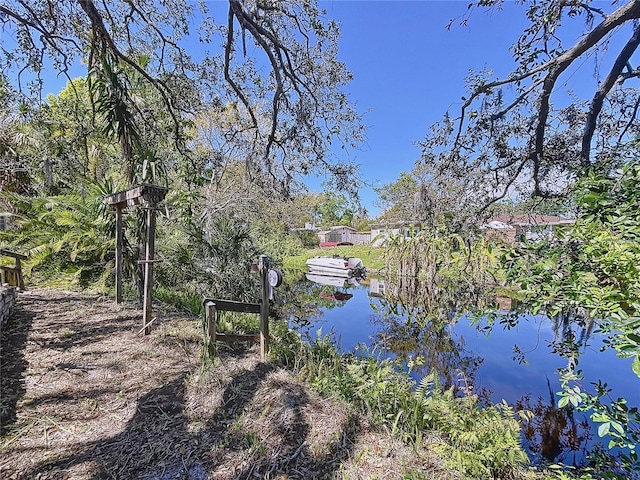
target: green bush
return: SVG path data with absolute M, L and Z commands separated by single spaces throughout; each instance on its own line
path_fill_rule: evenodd
M 24 262 L 25 275 L 33 281 L 35 276 L 41 282 L 58 282 L 62 279 L 69 284 L 85 287 L 95 282 L 104 282 L 113 266 L 115 243 L 114 235 L 115 223 L 113 215 L 108 215 L 104 195 L 110 193 L 111 185 L 107 182 L 103 184 L 89 183 L 84 186 L 83 193 L 70 193 L 45 197 L 31 197 L 5 192 L 1 195 L 17 212 L 14 216 L 14 220 L 17 225 L 17 229 L 0 232 L 0 241 L 21 253 L 28 255 L 28 260 Z

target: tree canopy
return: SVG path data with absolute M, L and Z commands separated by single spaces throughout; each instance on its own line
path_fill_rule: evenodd
M 484 205 L 513 194 L 553 197 L 559 195 L 580 171 L 612 156 L 624 160 L 637 154 L 636 140 L 640 131 L 637 117 L 640 101 L 637 88 L 628 85 L 640 75 L 640 69 L 633 65 L 633 55 L 640 44 L 640 1 L 634 0 L 609 4 L 587 1 L 544 0 L 519 2 L 525 10 L 529 24 L 511 48 L 515 62 L 514 71 L 503 77 L 495 77 L 490 70 L 469 73 L 467 80 L 467 90 L 457 113 L 448 112 L 442 121 L 435 125 L 422 142 L 422 162 L 432 170 L 433 177 L 442 185 L 449 185 L 455 178 L 463 186 L 469 202 Z M 504 0 L 480 0 L 469 3 L 468 12 L 458 20 L 464 23 L 473 21 L 471 13 L 480 8 L 501 8 Z M 589 74 L 576 70 L 589 60 L 594 62 L 593 86 L 586 94 L 582 83 Z M 576 39 L 576 28 L 581 26 L 582 34 Z
M 114 114 L 121 112 L 119 127 L 129 122 L 125 130 L 117 131 L 126 156 L 142 126 L 161 111 L 170 121 L 170 135 L 179 154 L 189 156 L 185 128 L 199 109 L 231 109 L 236 117 L 223 127 L 226 140 L 237 144 L 249 173 L 260 179 L 269 179 L 271 185 L 287 192 L 300 177 L 315 172 L 329 173 L 340 188 L 354 191 L 353 174 L 357 167 L 331 157 L 331 144 L 354 145 L 360 141 L 361 129 L 360 119 L 342 89 L 352 76 L 336 58 L 339 29 L 335 22 L 327 20 L 314 1 L 229 0 L 226 15 L 215 5 L 179 0 L 152 2 L 73 0 L 50 1 L 12 0 L 0 4 L 1 27 L 16 41 L 4 41 L 0 49 L 0 70 L 24 96 L 38 99 L 52 69 L 70 80 L 75 67 L 83 61 L 100 90 L 91 100 L 98 111 L 101 105 Z M 151 90 L 158 99 L 156 106 L 138 104 L 133 80 Z

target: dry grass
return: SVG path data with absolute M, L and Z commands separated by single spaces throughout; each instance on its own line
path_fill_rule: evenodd
M 133 305 L 118 306 L 109 298 L 71 292 L 40 290 L 20 294 L 16 314 L 2 333 L 2 435 L 0 439 L 0 479 L 168 479 L 328 478 L 458 478 L 457 474 L 441 469 L 439 461 L 425 452 L 416 452 L 369 425 L 366 418 L 355 414 L 341 402 L 322 398 L 281 367 L 260 362 L 257 348 L 219 346 L 219 360 L 204 371 L 201 365 L 201 338 L 198 320 L 156 306 L 154 314 L 157 318 L 150 336 L 139 335 L 141 312 Z

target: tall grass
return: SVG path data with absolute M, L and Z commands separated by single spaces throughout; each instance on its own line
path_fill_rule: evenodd
M 323 394 L 337 396 L 349 402 L 372 419 L 375 424 L 385 428 L 405 441 L 417 446 L 428 443 L 439 452 L 448 466 L 462 472 L 469 478 L 522 478 L 522 470 L 528 463 L 528 458 L 520 444 L 519 426 L 510 407 L 505 404 L 482 406 L 474 396 L 457 397 L 452 389 L 445 390 L 437 381 L 437 375 L 432 374 L 417 385 L 392 362 L 341 354 L 337 352 L 330 337 L 324 336 L 310 343 L 303 343 L 293 332 L 281 332 L 274 344 L 272 355 L 296 371 L 302 379 Z
M 429 230 L 423 230 L 410 239 L 400 236 L 390 238 L 386 243 L 385 263 L 386 261 L 385 280 L 391 287 L 386 290 L 397 292 L 398 299 L 406 304 L 424 306 L 428 308 L 432 304 L 443 304 L 443 298 L 450 298 L 452 306 L 473 306 L 487 302 L 488 288 L 496 286 L 500 281 L 501 276 L 498 258 L 499 248 L 481 239 L 469 241 L 456 234 L 447 234 Z

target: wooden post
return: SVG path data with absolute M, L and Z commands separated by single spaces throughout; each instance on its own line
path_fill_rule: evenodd
M 115 270 L 115 279 L 116 301 L 117 305 L 122 302 L 122 286 L 123 264 L 123 208 L 120 204 L 116 206 L 116 247 Z
M 144 265 L 144 291 L 143 314 L 143 320 L 144 334 L 148 335 L 150 332 L 149 324 L 151 320 L 152 312 L 152 299 L 153 277 L 153 262 L 155 242 L 155 235 L 156 215 L 154 207 L 148 207 L 147 212 L 146 258 Z
M 15 258 L 16 269 L 17 285 L 20 290 L 20 291 L 24 291 L 24 280 L 21 268 L 21 259 L 18 257 Z
M 156 217 L 154 209 L 164 198 L 168 191 L 167 187 L 161 187 L 156 185 L 140 184 L 126 190 L 107 195 L 105 199 L 108 204 L 114 206 L 116 215 L 116 303 L 120 303 L 122 299 L 122 279 L 124 267 L 123 258 L 123 213 L 126 208 L 140 206 L 148 208 L 146 217 L 147 235 L 147 241 L 140 251 L 140 257 L 144 251 L 145 260 L 139 259 L 138 264 L 144 264 L 143 276 L 144 280 L 143 291 L 139 292 L 143 298 L 143 324 L 142 329 L 147 335 L 152 321 L 152 298 L 155 228 Z
M 207 329 L 207 339 L 208 343 L 207 348 L 215 344 L 216 340 L 216 318 L 217 312 L 216 307 L 214 302 L 207 302 L 205 306 L 206 311 Z
M 260 289 L 261 287 L 260 319 L 260 325 L 261 355 L 263 362 L 265 359 L 269 349 L 269 293 L 268 272 L 269 268 L 267 256 L 262 254 L 259 259 Z

